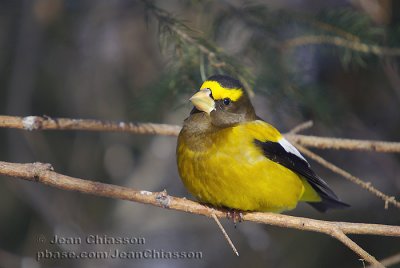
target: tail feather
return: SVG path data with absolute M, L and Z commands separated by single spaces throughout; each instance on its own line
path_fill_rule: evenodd
M 303 195 L 300 200 L 306 202 L 317 210 L 321 212 L 325 212 L 329 209 L 341 209 L 349 207 L 349 205 L 339 200 L 339 199 L 335 194 L 328 186 L 322 187 L 319 185 L 310 184 L 306 179 L 302 178 L 302 180 L 304 187 L 304 191 Z
M 329 209 L 343 209 L 349 207 L 350 207 L 350 205 L 339 200 L 323 194 L 320 194 L 322 200 L 319 202 L 307 202 L 307 203 L 320 212 L 325 212 Z

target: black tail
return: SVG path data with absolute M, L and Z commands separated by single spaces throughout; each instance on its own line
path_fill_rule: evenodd
M 307 203 L 320 212 L 325 212 L 329 209 L 343 209 L 351 206 L 333 197 L 337 197 L 335 196 L 329 196 L 320 192 L 319 193 L 322 199 L 322 201 L 318 202 L 307 202 Z
M 265 156 L 269 159 L 291 170 L 306 179 L 306 180 L 321 198 L 321 202 L 309 202 L 309 204 L 319 211 L 324 212 L 329 209 L 335 209 L 349 207 L 349 205 L 340 201 L 334 192 L 329 188 L 328 184 L 319 177 L 311 168 L 309 164 L 300 154 L 296 149 L 290 149 L 284 148 L 280 143 L 268 141 L 262 141 L 255 139 L 255 145 L 261 147 Z M 294 150 L 295 153 L 291 152 Z

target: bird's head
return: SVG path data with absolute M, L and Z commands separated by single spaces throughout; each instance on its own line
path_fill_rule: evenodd
M 203 112 L 210 116 L 212 124 L 219 127 L 228 127 L 243 122 L 253 120 L 256 118 L 254 110 L 247 93 L 240 81 L 225 75 L 213 75 L 206 80 L 201 86 L 199 91 L 190 98 L 190 100 L 193 104 L 195 106 L 191 114 Z

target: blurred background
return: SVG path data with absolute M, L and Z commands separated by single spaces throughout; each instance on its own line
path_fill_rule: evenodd
M 284 132 L 307 120 L 314 120 L 314 127 L 304 133 L 313 135 L 393 141 L 400 141 L 400 2 L 388 0 L 318 1 L 307 0 L 233 1 L 219 1 L 49 0 L 0 0 L 0 114 L 17 116 L 42 115 L 73 118 L 181 124 L 192 108 L 187 100 L 207 76 L 216 73 L 225 73 L 241 79 L 249 91 L 258 114 Z M 227 220 L 221 221 L 240 252 L 240 257 L 235 256 L 213 221 L 208 218 L 125 201 L 108 199 L 64 191 L 17 179 L 0 177 L 0 267 L 295 267 L 364 267 L 359 257 L 339 242 L 325 235 L 244 222 L 235 227 Z M 52 164 L 57 172 L 76 177 L 151 191 L 167 190 L 170 195 L 191 198 L 178 177 L 175 161 L 176 137 L 145 136 L 116 133 L 57 131 L 30 132 L 11 129 L 0 129 L 0 160 L 12 162 L 47 162 Z M 399 210 L 391 206 L 384 210 L 384 202 L 371 194 L 311 161 L 313 167 L 352 208 L 320 214 L 304 203 L 286 214 L 330 220 L 400 225 Z M 321 150 L 312 150 L 391 196 L 400 197 L 400 154 Z M 201 260 L 125 259 L 36 260 L 38 252 L 45 250 L 54 251 L 137 251 L 148 249 L 171 251 L 201 251 Z M 51 245 L 50 240 L 55 236 L 84 238 L 90 234 L 117 237 L 144 237 L 145 245 Z M 355 241 L 378 259 L 400 252 L 399 239 L 373 236 L 351 236 Z

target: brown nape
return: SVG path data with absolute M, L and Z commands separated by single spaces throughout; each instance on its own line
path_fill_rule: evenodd
M 229 105 L 225 105 L 223 100 L 216 100 L 215 102 L 216 110 L 211 112 L 210 115 L 211 119 L 211 123 L 215 126 L 220 127 L 229 127 L 243 122 L 256 120 L 256 115 L 253 107 L 247 95 L 248 94 L 243 94 L 240 99 L 235 102 L 231 102 Z

